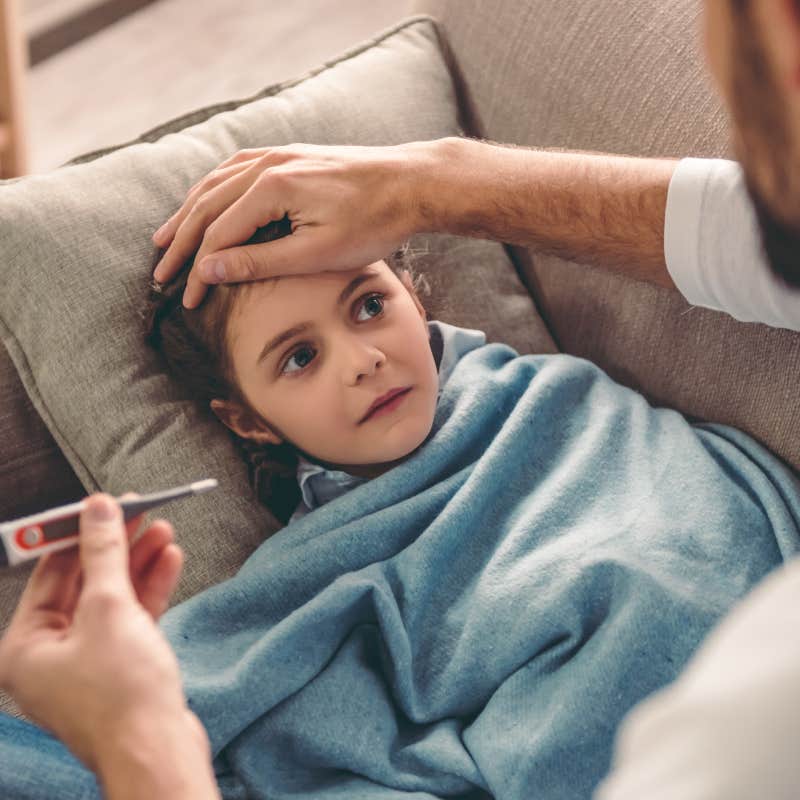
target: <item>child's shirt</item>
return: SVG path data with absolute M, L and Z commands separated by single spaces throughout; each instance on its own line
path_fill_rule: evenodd
M 290 523 L 302 517 L 315 508 L 335 498 L 369 479 L 336 470 L 329 470 L 300 456 L 296 475 L 302 495 L 302 499 L 289 521 Z M 458 327 L 441 321 L 431 320 L 428 324 L 430 335 L 430 344 L 438 370 L 439 382 L 437 401 L 455 365 L 464 354 L 487 343 L 484 331 Z

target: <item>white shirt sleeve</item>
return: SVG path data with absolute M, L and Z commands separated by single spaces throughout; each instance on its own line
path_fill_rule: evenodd
M 676 682 L 637 705 L 622 722 L 616 738 L 613 769 L 594 795 L 594 800 L 750 800 L 757 797 L 772 800 L 796 800 L 800 795 L 800 759 L 797 752 L 800 730 L 800 558 L 795 558 L 762 581 L 712 632 Z
M 664 244 L 666 265 L 674 283 L 690 304 L 726 312 L 740 321 L 765 323 L 772 326 L 800 330 L 800 290 L 788 287 L 773 274 L 763 249 L 757 217 L 747 190 L 741 165 L 737 162 L 724 159 L 683 158 L 678 164 L 669 184 L 665 217 Z

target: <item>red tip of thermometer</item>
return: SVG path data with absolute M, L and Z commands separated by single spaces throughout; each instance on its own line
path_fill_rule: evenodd
M 0 567 L 9 567 L 28 560 L 38 558 L 47 553 L 75 546 L 78 542 L 80 515 L 84 508 L 84 500 L 0 524 Z M 127 521 L 153 508 L 179 498 L 196 495 L 217 487 L 219 483 L 214 479 L 207 479 L 164 491 L 125 499 L 115 498 L 123 511 L 123 518 Z

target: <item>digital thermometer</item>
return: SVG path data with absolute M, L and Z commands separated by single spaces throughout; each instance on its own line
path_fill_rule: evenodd
M 76 502 L 0 524 L 0 568 L 13 566 L 27 560 L 38 558 L 45 554 L 77 545 L 80 515 L 84 508 L 85 500 Z M 122 510 L 125 522 L 157 506 L 183 497 L 196 495 L 218 487 L 216 479 L 207 479 L 160 492 L 123 499 L 115 498 Z

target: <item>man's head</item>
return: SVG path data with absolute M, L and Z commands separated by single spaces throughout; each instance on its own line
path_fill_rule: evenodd
M 742 165 L 748 190 L 757 215 L 764 248 L 771 268 L 789 284 L 800 287 L 800 0 L 705 0 L 703 24 L 705 54 L 709 68 L 730 112 L 733 126 L 732 143 L 736 160 Z

